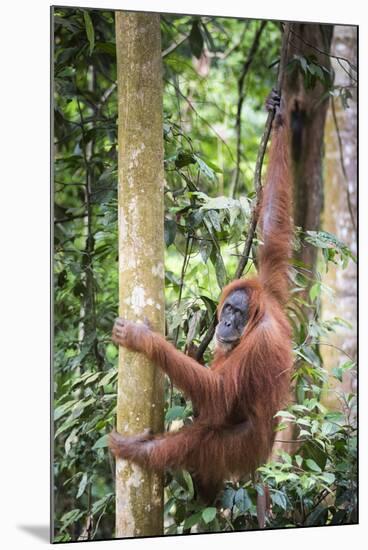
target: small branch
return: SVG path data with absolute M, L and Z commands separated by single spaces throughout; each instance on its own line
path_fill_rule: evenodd
M 259 208 L 261 200 L 262 187 L 261 182 L 261 175 L 263 162 L 275 112 L 269 111 L 257 156 L 256 166 L 254 178 L 254 185 L 256 192 L 256 200 L 252 212 L 249 230 L 242 255 L 239 261 L 235 274 L 234 279 L 240 278 L 247 265 L 258 219 Z M 290 24 L 284 24 L 284 31 L 276 90 L 280 95 L 282 84 L 286 66 L 290 28 Z M 203 355 L 214 335 L 218 317 L 214 316 L 204 338 L 199 347 L 195 358 L 199 361 L 202 359 Z
M 179 40 L 178 42 L 175 42 L 168 47 L 167 49 L 162 52 L 161 57 L 164 58 L 166 57 L 174 51 L 183 43 L 189 38 L 189 33 L 186 35 L 182 35 Z

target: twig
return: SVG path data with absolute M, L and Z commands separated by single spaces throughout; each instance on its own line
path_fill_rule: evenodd
M 271 130 L 275 112 L 273 111 L 269 111 L 257 156 L 254 179 L 254 186 L 256 193 L 256 202 L 253 209 L 251 218 L 250 229 L 248 233 L 243 252 L 242 257 L 239 262 L 237 269 L 235 273 L 235 278 L 239 278 L 242 274 L 247 264 L 254 235 L 257 224 L 262 191 L 262 185 L 261 178 L 263 162 Z M 284 35 L 281 52 L 276 90 L 279 95 L 281 95 L 282 84 L 286 66 L 290 28 L 290 24 L 285 24 L 284 29 Z
M 209 52 L 209 57 L 215 58 L 223 60 L 227 59 L 242 43 L 250 21 L 248 19 L 245 23 L 242 33 L 239 40 L 232 46 L 225 51 L 226 52 Z
M 239 261 L 235 274 L 234 279 L 240 278 L 248 262 L 249 255 L 257 224 L 262 190 L 261 179 L 262 165 L 271 129 L 274 116 L 274 111 L 269 111 L 257 156 L 256 166 L 254 178 L 254 185 L 256 192 L 256 200 L 252 212 L 249 230 L 242 255 Z M 280 95 L 281 91 L 283 79 L 285 71 L 287 57 L 290 28 L 290 24 L 284 24 L 284 31 L 276 90 Z M 214 335 L 218 317 L 214 316 L 204 338 L 199 347 L 195 358 L 199 361 L 202 359 L 203 355 Z
M 55 219 L 54 222 L 55 224 L 59 223 L 63 223 L 72 221 L 76 219 L 86 218 L 86 213 L 82 213 L 84 214 L 80 214 L 62 218 Z
M 164 58 L 166 57 L 174 51 L 184 42 L 189 38 L 189 33 L 186 35 L 182 35 L 179 40 L 178 42 L 175 42 L 168 47 L 167 49 L 162 52 L 161 57 Z
M 343 349 L 335 345 L 330 343 L 317 340 L 315 343 L 319 345 L 323 345 L 326 346 L 331 347 L 337 350 L 343 354 L 354 363 L 355 363 L 356 360 L 349 354 Z
M 193 111 L 197 117 L 205 123 L 222 143 L 224 144 L 228 151 L 231 159 L 233 161 L 234 159 L 231 150 L 229 146 L 226 142 L 209 122 L 202 116 L 201 116 L 195 108 L 192 103 L 181 91 L 174 83 L 167 79 L 166 78 L 166 82 L 167 82 L 174 87 L 178 94 L 186 101 L 189 106 Z

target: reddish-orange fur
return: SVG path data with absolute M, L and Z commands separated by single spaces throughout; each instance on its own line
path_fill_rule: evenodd
M 269 457 L 274 440 L 275 414 L 287 402 L 292 361 L 290 328 L 283 309 L 287 296 L 287 268 L 290 251 L 291 227 L 290 213 L 291 189 L 289 166 L 289 145 L 287 124 L 278 113 L 274 123 L 267 180 L 260 212 L 260 224 L 263 239 L 259 256 L 259 276 L 248 280 L 238 279 L 224 288 L 218 308 L 219 316 L 224 300 L 235 289 L 245 289 L 249 298 L 249 315 L 245 330 L 238 345 L 229 352 L 217 345 L 213 362 L 208 369 L 177 350 L 160 335 L 152 332 L 148 327 L 121 320 L 119 329 L 114 329 L 113 338 L 116 343 L 144 353 L 168 375 L 174 384 L 190 398 L 199 414 L 192 424 L 175 433 L 124 437 L 114 432 L 110 437 L 110 448 L 115 455 L 128 459 L 154 470 L 185 468 L 195 474 L 202 495 L 207 501 L 214 498 L 225 479 L 250 474 Z

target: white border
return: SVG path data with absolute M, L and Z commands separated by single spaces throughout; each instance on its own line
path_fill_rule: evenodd
M 47 0 L 19 1 L 15 3 L 4 2 L 1 9 L 2 28 L 0 33 L 1 71 L 1 196 L 0 232 L 1 242 L 1 319 L 2 323 L 1 384 L 1 444 L 1 543 L 3 547 L 34 548 L 44 547 L 45 543 L 20 526 L 33 526 L 34 530 L 46 532 L 49 519 L 49 228 L 49 8 L 52 3 Z M 368 22 L 364 12 L 364 3 L 354 0 L 347 3 L 334 0 L 310 0 L 306 2 L 263 0 L 253 3 L 236 0 L 185 0 L 139 0 L 129 1 L 103 0 L 78 2 L 65 0 L 59 4 L 112 8 L 221 15 L 360 24 L 360 152 L 360 250 L 368 251 L 367 232 L 367 119 L 366 99 L 368 95 L 367 82 Z M 127 548 L 170 548 L 202 547 L 208 544 L 220 549 L 226 544 L 299 550 L 329 546 L 335 550 L 361 546 L 356 543 L 366 534 L 367 452 L 367 407 L 368 367 L 366 345 L 368 330 L 365 313 L 366 289 L 361 283 L 360 310 L 361 355 L 360 360 L 360 446 L 362 455 L 360 459 L 360 525 L 257 533 L 245 533 L 93 543 L 95 548 L 111 548 L 120 544 Z M 368 281 L 366 256 L 362 254 L 360 281 Z

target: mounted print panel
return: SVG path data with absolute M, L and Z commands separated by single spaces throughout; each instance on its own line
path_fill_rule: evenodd
M 52 63 L 54 336 L 53 341 L 52 542 L 64 542 L 277 529 L 354 524 L 358 522 L 357 480 L 357 142 L 358 30 L 356 26 L 197 15 L 119 11 L 54 6 L 51 11 Z

